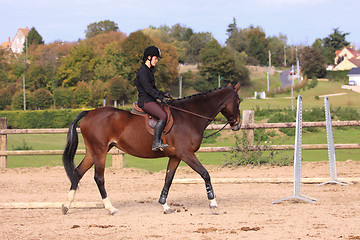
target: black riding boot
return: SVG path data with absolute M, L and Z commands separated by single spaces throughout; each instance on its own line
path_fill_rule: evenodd
M 163 144 L 161 139 L 161 135 L 164 129 L 166 123 L 164 122 L 166 121 L 158 120 L 154 128 L 154 138 L 152 146 L 152 151 L 162 151 L 163 149 L 168 147 L 168 144 Z

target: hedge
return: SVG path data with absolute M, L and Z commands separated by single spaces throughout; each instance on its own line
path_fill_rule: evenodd
M 344 81 L 344 82 L 348 81 L 349 78 L 348 77 L 349 70 L 345 70 L 341 71 L 327 71 L 326 76 L 325 78 L 329 79 L 331 81 Z
M 63 110 L 59 109 L 53 110 L 47 110 L 25 111 L 0 111 L 0 117 L 7 117 L 7 122 L 8 128 L 19 129 L 46 128 L 68 128 L 78 114 L 85 110 L 79 109 L 65 109 Z

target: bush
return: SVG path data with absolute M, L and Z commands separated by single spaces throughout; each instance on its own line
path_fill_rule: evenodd
M 333 115 L 335 115 L 337 119 L 343 121 L 356 120 L 360 119 L 360 116 L 356 109 L 352 108 L 343 108 L 339 107 L 332 111 L 333 113 Z M 331 117 L 334 118 L 334 116 Z
M 15 93 L 13 97 L 12 98 L 12 109 L 16 110 L 20 110 L 24 109 L 24 98 L 23 91 L 18 91 L 20 92 Z M 32 109 L 33 107 L 33 100 L 30 93 L 27 90 L 25 93 L 26 107 L 26 109 Z
M 7 117 L 8 128 L 22 129 L 41 128 L 67 128 L 73 121 L 78 114 L 83 111 L 79 109 L 73 110 L 67 109 L 65 110 L 49 110 L 27 111 L 0 111 L 0 117 Z
M 265 150 L 260 148 L 260 141 L 259 139 L 253 151 L 250 147 L 245 136 L 241 137 L 235 135 L 236 140 L 235 145 L 230 152 L 230 156 L 225 162 L 223 166 L 233 166 L 252 165 L 256 165 L 267 164 L 280 166 L 289 165 L 291 162 L 288 158 L 277 160 L 276 161 L 275 157 L 279 152 L 272 149 L 270 145 L 265 145 Z
M 313 77 L 311 82 L 308 84 L 307 85 L 308 90 L 309 89 L 314 88 L 317 86 L 318 82 L 317 78 L 315 77 Z
M 23 140 L 23 144 L 22 146 L 20 145 L 14 147 L 13 145 L 12 148 L 14 150 L 33 150 L 32 146 L 28 145 L 25 140 L 24 138 Z

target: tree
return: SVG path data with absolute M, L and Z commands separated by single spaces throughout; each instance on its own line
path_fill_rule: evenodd
M 102 106 L 103 99 L 105 99 L 108 91 L 108 87 L 107 86 L 104 82 L 100 80 L 96 80 L 91 86 L 91 93 L 90 106 L 94 107 L 98 107 Z
M 112 43 L 118 43 L 126 38 L 126 34 L 125 34 L 121 32 L 115 32 L 111 31 L 113 32 L 103 32 L 95 36 L 88 39 L 85 39 L 84 43 L 88 46 L 91 47 L 96 55 L 101 55 L 104 51 L 107 46 L 108 45 Z
M 218 85 L 218 77 L 221 77 L 222 81 L 233 84 L 239 82 L 244 83 L 248 81 L 248 74 L 244 64 L 237 60 L 235 55 L 231 53 L 231 50 L 225 47 L 222 48 L 218 42 L 214 39 L 212 39 L 201 52 L 200 57 L 201 62 L 200 67 L 200 72 L 203 77 L 206 80 L 196 86 L 197 90 L 202 91 L 219 86 Z
M 118 25 L 114 22 L 109 20 L 105 20 L 103 21 L 97 22 L 91 23 L 91 24 L 87 26 L 87 30 L 85 31 L 87 39 L 95 36 L 101 33 L 115 31 L 119 31 Z
M 325 76 L 326 74 L 326 69 L 325 65 L 326 65 L 324 57 L 321 54 L 317 49 L 310 47 L 305 47 L 301 50 L 300 55 L 300 61 L 302 68 L 302 73 L 310 78 L 315 77 L 320 78 Z
M 344 47 L 349 45 L 351 43 L 346 41 L 346 36 L 350 34 L 348 33 L 344 33 L 337 28 L 333 29 L 334 32 L 324 39 L 324 47 L 327 47 L 334 50 L 335 53 L 335 50 L 340 50 Z
M 189 41 L 189 43 L 188 47 L 186 51 L 186 63 L 199 63 L 199 58 L 200 52 L 212 38 L 212 37 L 211 33 L 205 32 L 207 33 L 202 32 L 204 33 L 197 33 L 192 35 Z
M 154 45 L 154 44 L 150 37 L 146 36 L 142 31 L 138 31 L 130 34 L 121 44 L 122 53 L 124 61 L 124 65 L 122 69 L 122 76 L 130 82 L 134 83 L 136 76 L 137 71 L 140 67 L 142 63 L 142 59 L 144 51 L 148 46 Z
M 107 81 L 117 75 L 122 75 L 122 70 L 125 66 L 123 54 L 122 55 L 121 43 L 119 42 L 113 42 L 109 44 L 108 44 L 105 49 L 103 53 L 99 58 L 94 70 L 96 80 L 97 79 L 101 79 L 106 82 Z
M 122 100 L 124 100 L 126 103 L 131 98 L 133 91 L 134 90 L 127 80 L 119 76 L 116 76 L 109 81 L 109 85 L 108 90 L 109 88 L 108 94 L 109 98 L 114 101 L 116 102 Z
M 325 59 L 328 64 L 332 64 L 334 60 L 335 56 L 335 52 L 336 50 L 340 50 L 350 44 L 350 42 L 346 41 L 346 36 L 350 34 L 348 33 L 344 33 L 337 28 L 335 28 L 334 30 L 333 28 L 333 33 L 329 34 L 328 37 L 324 38 L 323 41 L 323 48 L 322 53 L 326 59 Z
M 93 49 L 81 42 L 79 45 L 72 48 L 69 55 L 68 55 L 62 59 L 62 63 L 58 70 L 58 75 L 63 86 L 68 87 L 76 87 L 77 83 L 81 81 L 90 82 L 94 77 L 94 70 L 96 62 L 95 55 Z
M 77 106 L 82 107 L 86 107 L 90 101 L 91 92 L 90 89 L 89 84 L 83 81 L 79 82 L 78 81 L 74 94 L 75 102 Z
M 6 58 L 6 50 L 1 48 L 0 49 L 0 82 L 0 86 L 4 86 L 4 88 L 7 84 L 9 79 L 9 75 L 8 62 Z
M 45 88 L 49 90 L 51 89 L 52 85 L 47 76 L 47 74 L 46 69 L 39 65 L 30 65 L 29 69 L 27 70 L 26 87 L 28 89 L 32 92 L 33 91 L 40 88 Z
M 54 96 L 55 106 L 59 106 L 62 108 L 72 107 L 71 106 L 73 101 L 73 93 L 69 88 L 59 87 L 54 90 Z
M 158 39 L 154 39 L 154 41 L 155 45 L 159 47 L 161 49 L 162 57 L 156 66 L 155 71 L 155 76 L 157 83 L 157 87 L 160 88 L 167 90 L 165 91 L 170 91 L 172 85 L 173 87 L 174 83 L 178 81 L 178 70 L 179 66 L 177 53 L 176 49 L 173 45 L 165 43 L 163 43 Z
M 249 48 L 248 52 L 249 56 L 250 56 L 257 60 L 259 64 L 264 65 L 266 65 L 267 61 L 267 53 L 263 44 L 261 40 L 255 36 L 253 36 L 250 40 L 248 48 Z M 253 63 L 256 65 L 259 65 L 254 61 Z
M 233 17 L 233 23 L 229 24 L 228 27 L 226 31 L 227 31 L 227 35 L 229 36 L 229 39 L 234 32 L 238 32 L 238 30 L 235 17 Z
M 43 45 L 44 43 L 42 36 L 40 35 L 34 27 L 32 27 L 27 36 L 27 41 L 24 42 L 24 46 L 23 51 L 26 52 L 28 47 L 32 45 Z
M 48 90 L 41 88 L 36 90 L 32 93 L 33 103 L 35 109 L 44 109 L 48 108 L 52 105 L 54 98 L 53 100 L 53 96 Z
M 189 41 L 192 35 L 194 34 L 192 29 L 182 25 L 180 23 L 176 23 L 178 24 L 173 25 L 171 29 L 170 30 L 170 36 L 175 38 L 178 41 Z
M 1 88 L 0 91 L 0 110 L 5 110 L 7 106 L 11 104 L 11 98 L 12 96 L 10 91 L 9 90 L 5 88 Z
M 284 62 L 284 53 L 283 55 L 284 49 L 284 45 L 285 47 L 287 40 L 287 38 L 284 34 L 283 36 L 280 32 L 279 36 L 268 37 L 267 39 L 268 45 L 268 50 L 270 50 L 272 54 L 271 55 L 271 62 L 273 66 L 281 66 Z
M 235 29 L 233 30 L 232 30 L 231 34 L 227 40 L 226 39 L 226 44 L 230 47 L 241 53 L 242 52 L 246 52 L 248 48 L 249 42 L 249 41 L 246 34 L 243 30 L 237 31 L 239 30 Z

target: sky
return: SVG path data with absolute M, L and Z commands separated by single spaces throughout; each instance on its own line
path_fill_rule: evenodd
M 7 41 L 9 36 L 12 40 L 19 28 L 34 27 L 43 38 L 46 44 L 59 40 L 68 41 L 77 41 L 85 38 L 85 31 L 89 24 L 105 20 L 109 20 L 117 23 L 120 30 L 128 35 L 133 32 L 152 26 L 159 27 L 163 25 L 172 26 L 179 23 L 184 26 L 192 28 L 194 32 L 210 32 L 219 43 L 224 45 L 227 39 L 226 30 L 228 25 L 232 23 L 235 17 L 238 28 L 246 28 L 251 25 L 262 27 L 267 37 L 276 36 L 280 34 L 287 35 L 287 45 L 301 45 L 310 46 L 318 38 L 324 38 L 328 36 L 337 28 L 344 33 L 349 33 L 346 38 L 358 51 L 360 47 L 360 23 L 359 18 L 360 0 L 223 0 L 184 0 L 180 1 L 166 0 L 69 0 L 56 1 L 52 0 L 0 0 L 0 43 Z

